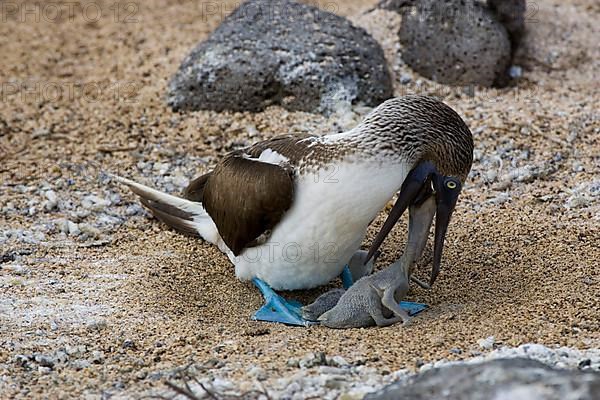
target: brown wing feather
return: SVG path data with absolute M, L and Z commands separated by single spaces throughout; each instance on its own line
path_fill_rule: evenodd
M 203 203 L 203 195 L 205 186 L 212 173 L 213 172 L 209 172 L 191 181 L 184 191 L 184 198 L 189 199 L 187 200 Z
M 242 152 L 236 152 L 228 155 L 215 169 L 204 185 L 203 196 L 203 204 L 206 210 L 216 225 L 223 240 L 235 255 L 239 255 L 243 249 L 247 247 L 264 232 L 273 228 L 281 219 L 292 203 L 294 189 L 291 171 L 280 166 L 251 160 L 243 157 Z

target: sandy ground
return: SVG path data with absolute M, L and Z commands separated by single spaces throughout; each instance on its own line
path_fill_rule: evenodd
M 476 161 L 453 219 L 444 253 L 443 270 L 433 291 L 413 289 L 409 298 L 432 306 L 409 326 L 335 331 L 317 327 L 308 329 L 254 322 L 248 318 L 261 304 L 260 295 L 251 284 L 238 281 L 228 260 L 213 247 L 170 231 L 139 211 L 112 229 L 93 231 L 82 239 L 50 229 L 36 240 L 6 237 L 0 244 L 0 255 L 6 255 L 0 267 L 0 397 L 44 398 L 138 394 L 163 385 L 164 373 L 193 362 L 219 368 L 230 378 L 250 381 L 251 366 L 259 366 L 272 378 L 294 371 L 288 360 L 316 351 L 342 356 L 351 363 L 365 363 L 382 374 L 436 360 L 467 358 L 481 350 L 476 341 L 494 334 L 497 344 L 516 346 L 527 342 L 583 348 L 600 348 L 600 138 L 600 85 L 594 73 L 600 70 L 599 29 L 600 8 L 595 0 L 563 1 L 538 1 L 528 20 L 529 35 L 518 62 L 524 69 L 523 78 L 513 88 L 464 90 L 439 86 L 416 76 L 401 65 L 395 69 L 397 94 L 415 92 L 439 95 L 463 116 L 476 137 Z M 4 231 L 25 230 L 63 218 L 72 219 L 71 211 L 43 208 L 44 194 L 50 187 L 62 201 L 78 203 L 86 192 L 105 197 L 109 190 L 123 197 L 105 208 L 125 209 L 137 203 L 133 195 L 102 178 L 102 171 L 116 172 L 159 185 L 166 174 L 159 163 L 174 165 L 188 178 L 209 170 L 220 155 L 258 140 L 287 132 L 315 131 L 325 133 L 353 123 L 359 115 L 324 117 L 272 108 L 258 114 L 199 112 L 176 116 L 163 102 L 167 82 L 188 50 L 218 25 L 221 16 L 203 13 L 201 2 L 150 0 L 129 6 L 103 2 L 55 22 L 51 15 L 7 17 L 0 24 L 0 80 L 3 86 L 0 107 L 0 228 Z M 397 50 L 392 40 L 397 21 L 387 14 L 356 16 L 370 6 L 354 1 L 336 4 L 336 11 L 370 30 L 383 44 L 390 62 L 396 64 Z M 395 260 L 404 244 L 406 225 L 404 221 L 385 244 L 379 267 Z M 47 366 L 36 355 L 55 354 L 63 348 L 71 362 Z M 285 294 L 307 302 L 321 291 Z M 366 247 L 383 220 L 383 214 L 369 230 Z M 421 265 L 418 274 L 426 276 L 430 267 Z M 400 76 L 412 78 L 408 84 L 400 84 Z M 75 222 L 93 218 L 96 210 Z M 97 7 L 105 14 L 96 21 Z M 139 166 L 154 163 L 150 171 Z

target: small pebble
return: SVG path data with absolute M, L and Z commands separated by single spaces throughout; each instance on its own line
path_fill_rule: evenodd
M 45 196 L 47 199 L 44 206 L 47 211 L 50 211 L 57 208 L 58 206 L 58 197 L 54 191 L 50 190 L 45 193 Z
M 334 367 L 338 367 L 340 368 L 347 367 L 350 365 L 346 360 L 346 359 L 341 356 L 333 356 L 333 357 L 327 359 L 327 364 Z
M 88 195 L 83 198 L 81 202 L 82 207 L 89 210 L 94 211 L 101 211 L 112 204 L 110 201 L 95 195 Z
M 46 367 L 50 368 L 54 367 L 54 361 L 51 357 L 43 355 L 36 355 L 34 359 L 36 363 L 44 367 Z
M 261 368 L 256 366 L 253 366 L 248 370 L 247 375 L 251 377 L 260 381 L 266 380 L 267 378 L 267 374 L 264 369 Z
M 287 366 L 290 367 L 295 367 L 295 368 L 299 367 L 299 360 L 295 358 L 289 358 L 286 363 Z
M 92 351 L 91 357 L 90 357 L 89 361 L 94 364 L 100 364 L 104 363 L 104 361 L 105 357 L 103 352 L 99 351 L 95 350 L 97 351 Z
M 86 360 L 76 360 L 71 363 L 71 365 L 72 367 L 77 370 L 82 370 L 91 367 L 91 365 L 90 361 Z
M 113 383 L 113 387 L 116 389 L 121 390 L 125 388 L 125 384 L 121 381 L 117 381 Z
M 579 162 L 574 162 L 572 166 L 572 171 L 575 172 L 580 172 L 584 171 L 584 169 L 583 165 Z
M 147 376 L 147 372 L 145 371 L 138 371 L 135 375 L 138 380 L 144 380 Z
M 522 67 L 521 67 L 517 65 L 511 65 L 508 72 L 510 77 L 513 79 L 517 79 L 522 77 L 523 73 Z
M 101 235 L 101 231 L 97 228 L 89 224 L 85 223 L 80 223 L 82 224 L 78 224 L 78 229 L 84 234 L 91 238 L 99 238 Z
M 479 339 L 477 342 L 479 346 L 483 349 L 487 350 L 492 349 L 495 343 L 495 338 L 494 336 L 490 336 L 484 339 Z
M 38 373 L 39 373 L 43 375 L 50 374 L 52 371 L 53 370 L 49 367 L 39 366 L 38 369 Z
M 29 268 L 19 264 L 15 264 L 13 265 L 7 265 L 3 266 L 3 268 L 15 275 L 19 276 L 23 276 L 29 274 L 30 272 Z
M 108 326 L 106 320 L 101 319 L 99 320 L 94 320 L 87 323 L 86 328 L 90 331 L 99 331 L 104 329 Z
M 74 346 L 68 345 L 64 347 L 67 354 L 67 355 L 77 357 L 82 355 L 86 353 L 87 351 L 86 347 L 82 345 Z
M 303 357 L 299 362 L 300 368 L 310 368 L 321 365 L 326 365 L 327 363 L 325 354 L 322 352 L 317 352 L 315 353 L 310 353 Z
M 578 368 L 582 369 L 586 367 L 590 367 L 591 365 L 591 359 L 584 359 L 578 363 Z

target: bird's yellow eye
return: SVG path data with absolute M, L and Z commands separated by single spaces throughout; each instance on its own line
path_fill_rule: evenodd
M 450 189 L 454 189 L 458 186 L 457 185 L 456 183 L 452 181 L 448 181 L 446 184 L 446 186 Z

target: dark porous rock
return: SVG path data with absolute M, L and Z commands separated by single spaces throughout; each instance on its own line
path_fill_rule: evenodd
M 280 105 L 290 110 L 331 113 L 340 101 L 375 106 L 393 95 L 391 79 L 381 47 L 367 32 L 354 26 L 344 18 L 314 7 L 287 0 L 251 0 L 244 3 L 222 22 L 209 38 L 197 46 L 185 59 L 169 85 L 167 102 L 175 110 L 197 110 L 201 109 L 243 111 L 260 111 L 270 105 Z
M 401 399 L 424 400 L 434 399 L 461 400 L 465 399 L 474 400 L 500 399 L 523 400 L 596 400 L 600 391 L 600 374 L 586 371 L 554 369 L 538 361 L 524 358 L 512 358 L 510 359 L 498 359 L 481 363 L 459 364 L 432 369 L 392 384 L 380 391 L 367 395 L 365 399 L 376 400 Z
M 402 58 L 407 65 L 420 74 L 437 82 L 453 85 L 469 85 L 473 84 L 485 86 L 500 85 L 505 83 L 508 69 L 511 61 L 511 45 L 507 31 L 491 8 L 475 0 L 422 0 L 417 2 L 407 1 L 392 1 L 382 3 L 383 8 L 399 12 L 403 15 L 399 36 L 402 47 Z

